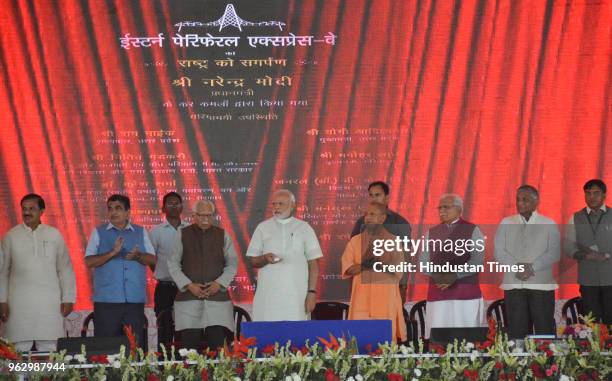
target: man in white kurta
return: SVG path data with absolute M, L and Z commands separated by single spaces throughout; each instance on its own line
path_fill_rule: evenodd
M 4 261 L 0 274 L 0 303 L 2 319 L 6 321 L 5 336 L 15 344 L 17 350 L 30 351 L 34 340 L 38 351 L 55 351 L 57 338 L 65 336 L 62 318 L 70 313 L 76 298 L 76 285 L 74 272 L 69 254 L 61 234 L 56 228 L 40 223 L 40 217 L 44 210 L 44 201 L 39 195 L 26 195 L 21 202 L 24 223 L 16 226 L 7 233 L 2 242 Z
M 508 334 L 510 338 L 523 338 L 530 333 L 541 334 L 555 334 L 554 312 L 555 304 L 555 290 L 559 287 L 553 277 L 552 265 L 560 259 L 560 234 L 553 220 L 542 215 L 536 211 L 539 201 L 538 191 L 530 185 L 523 185 L 517 189 L 516 204 L 518 214 L 507 217 L 502 220 L 495 235 L 495 258 L 500 264 L 521 266 L 525 271 L 505 273 L 501 287 L 504 291 L 505 307 L 508 320 Z
M 295 206 L 295 198 L 292 193 L 287 190 L 279 190 L 272 196 L 273 217 L 260 223 L 254 232 L 246 254 L 250 259 L 253 267 L 259 268 L 258 281 L 253 303 L 253 321 L 288 321 L 307 320 L 316 303 L 316 292 L 318 273 L 317 259 L 323 256 L 316 234 L 308 223 L 291 216 Z

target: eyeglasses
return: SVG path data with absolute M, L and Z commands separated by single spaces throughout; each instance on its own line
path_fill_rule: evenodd
M 441 205 L 436 208 L 439 210 L 448 210 L 453 208 L 457 206 L 454 205 Z
M 194 213 L 195 216 L 199 218 L 212 218 L 214 215 L 215 214 L 207 213 Z

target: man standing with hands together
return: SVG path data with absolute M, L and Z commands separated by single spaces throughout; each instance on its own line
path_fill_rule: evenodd
M 123 325 L 131 326 L 140 346 L 144 343 L 142 335 L 145 324 L 144 305 L 146 301 L 146 267 L 155 268 L 156 260 L 153 247 L 146 231 L 142 226 L 130 223 L 130 201 L 127 196 L 116 194 L 109 197 L 107 201 L 107 207 L 109 223 L 100 225 L 91 234 L 86 251 L 85 262 L 88 267 L 95 269 L 94 276 L 94 337 L 110 337 L 123 335 Z

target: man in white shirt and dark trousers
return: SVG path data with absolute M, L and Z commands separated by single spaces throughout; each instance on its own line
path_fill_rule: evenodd
M 508 333 L 510 338 L 523 338 L 531 333 L 532 324 L 536 334 L 555 334 L 554 316 L 555 290 L 559 287 L 553 277 L 552 266 L 560 259 L 560 237 L 557 226 L 553 220 L 540 214 L 536 211 L 539 201 L 539 195 L 537 189 L 529 185 L 523 185 L 517 189 L 516 200 L 516 207 L 518 214 L 504 218 L 498 227 L 495 238 L 495 258 L 500 264 L 521 266 L 525 271 L 505 273 L 501 287 L 504 291 L 505 306 L 508 322 Z
M 165 216 L 165 221 L 154 227 L 149 234 L 153 246 L 157 255 L 157 263 L 154 274 L 158 282 L 155 289 L 154 298 L 155 305 L 154 310 L 157 317 L 162 312 L 164 312 L 158 327 L 158 343 L 168 345 L 172 340 L 172 310 L 178 290 L 170 275 L 168 268 L 168 260 L 176 237 L 177 231 L 189 225 L 189 223 L 181 219 L 181 214 L 183 210 L 182 197 L 177 192 L 170 192 L 164 195 L 162 203 L 162 211 Z

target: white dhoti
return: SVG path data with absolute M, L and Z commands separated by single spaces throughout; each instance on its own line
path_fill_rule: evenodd
M 231 301 L 190 300 L 186 301 L 175 301 L 174 305 L 175 321 L 175 330 L 194 329 L 204 329 L 210 326 L 223 326 L 233 332 L 235 332 L 233 312 L 233 305 Z
M 428 338 L 430 337 L 431 328 L 435 328 L 452 327 L 456 328 L 461 327 L 479 327 L 484 326 L 486 312 L 483 298 L 477 298 L 479 299 L 463 300 L 428 301 L 426 306 L 425 327 L 425 337 Z

